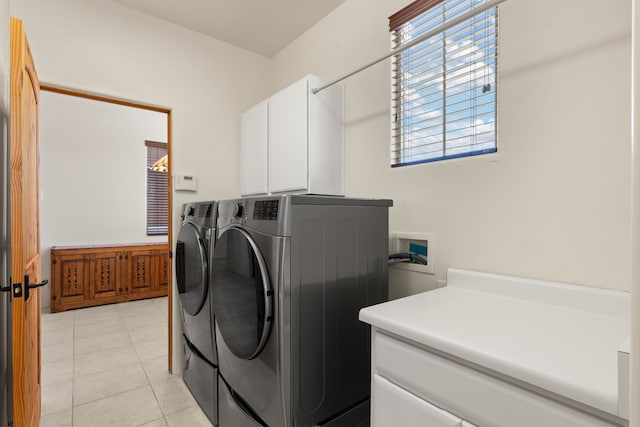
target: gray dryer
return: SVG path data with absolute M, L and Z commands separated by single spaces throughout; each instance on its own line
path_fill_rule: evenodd
M 388 300 L 388 210 L 393 201 L 305 195 L 290 195 L 221 201 L 219 205 L 218 237 L 211 271 L 220 375 L 220 425 L 224 427 L 266 425 L 271 427 L 336 426 L 369 426 L 370 342 L 368 326 L 357 320 L 360 308 Z

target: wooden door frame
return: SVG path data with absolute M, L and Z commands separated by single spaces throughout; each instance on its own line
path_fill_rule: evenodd
M 44 83 L 40 83 L 40 90 L 87 99 L 158 112 L 167 114 L 167 137 L 168 167 L 168 226 L 167 243 L 171 254 L 172 242 L 172 214 L 173 212 L 172 199 L 172 111 L 170 108 L 153 105 L 89 92 L 72 89 L 56 85 Z M 168 272 L 169 277 L 168 296 L 168 369 L 172 374 L 172 345 L 173 341 L 172 332 L 172 313 L 173 287 L 172 262 L 170 262 Z

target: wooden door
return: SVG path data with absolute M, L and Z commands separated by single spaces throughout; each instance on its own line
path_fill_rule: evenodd
M 10 40 L 11 80 L 10 165 L 11 243 L 11 270 L 13 283 L 23 282 L 25 274 L 29 274 L 31 284 L 40 281 L 38 183 L 38 109 L 39 83 L 22 23 L 19 19 L 11 18 Z M 12 337 L 14 409 L 14 427 L 29 427 L 39 425 L 41 399 L 40 356 L 40 291 L 32 288 L 28 301 L 25 297 L 25 282 L 20 296 L 14 289 L 12 300 Z

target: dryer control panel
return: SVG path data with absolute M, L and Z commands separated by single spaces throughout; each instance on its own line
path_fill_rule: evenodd
M 253 217 L 254 220 L 270 220 L 277 221 L 278 217 L 279 200 L 260 200 L 255 202 Z

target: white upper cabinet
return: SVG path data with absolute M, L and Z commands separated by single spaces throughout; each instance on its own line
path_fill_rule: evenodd
M 335 85 L 317 94 L 312 93 L 313 89 L 322 86 L 325 82 L 314 76 L 309 76 L 291 85 L 244 113 L 241 120 L 241 195 L 281 193 L 305 193 L 335 195 L 344 195 L 343 170 L 343 94 L 341 86 Z M 263 109 L 253 117 L 252 112 L 266 103 L 266 113 Z M 266 170 L 266 178 L 262 173 Z M 262 120 L 266 120 L 266 127 Z
M 268 172 L 267 168 L 268 144 L 267 138 L 268 126 L 268 105 L 265 100 L 245 112 L 241 114 L 240 168 L 241 172 L 240 190 L 242 195 L 253 195 L 266 194 L 268 190 L 267 186 Z
M 307 189 L 308 181 L 308 80 L 301 80 L 272 96 L 269 100 L 269 148 L 268 152 L 269 170 L 269 188 L 271 192 L 299 191 Z

